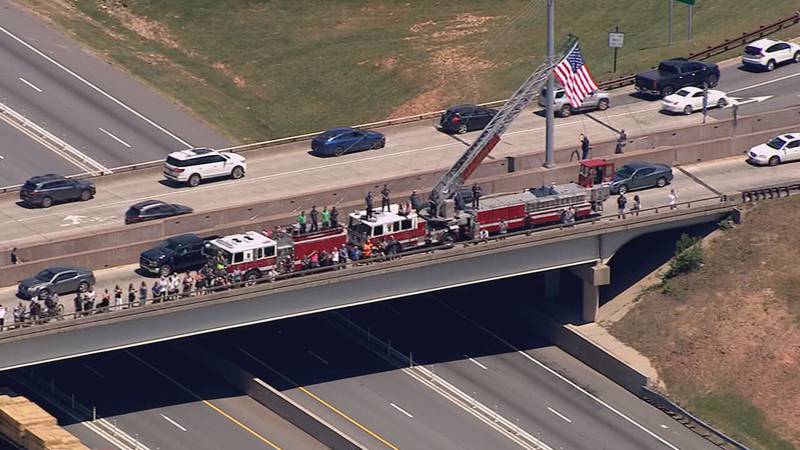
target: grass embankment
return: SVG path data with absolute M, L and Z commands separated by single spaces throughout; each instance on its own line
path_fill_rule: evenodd
M 794 224 L 800 221 L 800 197 L 758 203 L 748 211 L 743 224 L 725 231 L 704 249 L 704 266 L 697 271 L 673 278 L 668 282 L 669 289 L 650 289 L 625 318 L 610 327 L 612 333 L 651 359 L 673 398 L 753 449 L 792 449 L 800 447 L 800 376 L 800 295 L 800 235 L 794 232 Z
M 411 1 L 327 0 L 223 0 L 16 0 L 52 20 L 111 61 L 150 83 L 238 141 L 255 141 L 314 131 L 336 125 L 361 123 L 438 109 L 457 101 L 479 102 L 506 98 L 544 55 L 544 7 L 542 1 L 514 0 Z M 676 2 L 674 46 L 666 46 L 667 3 L 663 0 L 557 1 L 557 37 L 570 32 L 580 36 L 590 67 L 598 78 L 609 78 L 613 52 L 607 46 L 607 33 L 617 25 L 626 33 L 625 48 L 620 51 L 619 73 L 653 65 L 662 58 L 682 55 L 790 14 L 797 8 L 795 0 L 774 0 L 767 9 L 758 0 L 737 0 L 733 9 L 730 0 L 703 0 L 695 7 L 693 44 L 685 43 L 686 6 Z

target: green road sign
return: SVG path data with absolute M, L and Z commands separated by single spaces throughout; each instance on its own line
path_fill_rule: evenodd
M 693 5 L 695 4 L 695 0 L 678 0 L 676 1 L 681 2 L 689 5 Z

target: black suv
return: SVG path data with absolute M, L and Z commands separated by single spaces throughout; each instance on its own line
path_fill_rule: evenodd
M 478 130 L 485 128 L 498 112 L 497 110 L 476 105 L 467 104 L 450 107 L 446 110 L 440 118 L 439 129 L 443 132 L 464 134 L 469 131 Z
M 657 69 L 636 74 L 635 86 L 638 91 L 647 94 L 663 97 L 670 95 L 679 89 L 687 86 L 702 87 L 705 82 L 710 89 L 718 84 L 720 73 L 717 64 L 690 60 L 683 58 L 676 58 L 661 62 Z
M 86 201 L 92 198 L 96 192 L 95 184 L 87 180 L 73 179 L 67 178 L 63 176 L 54 174 L 31 177 L 22 187 L 20 191 L 20 199 L 26 204 L 48 208 L 54 203 L 79 200 Z
M 219 236 L 202 238 L 194 234 L 184 234 L 169 238 L 159 246 L 145 251 L 140 254 L 140 268 L 149 273 L 167 276 L 176 271 L 183 271 L 197 269 L 203 266 L 206 261 L 205 257 L 202 253 L 203 247 L 206 241 L 214 239 Z

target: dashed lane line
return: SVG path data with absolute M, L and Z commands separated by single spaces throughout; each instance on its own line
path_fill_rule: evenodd
M 31 88 L 35 90 L 40 93 L 44 92 L 43 91 L 43 90 L 39 88 L 39 87 L 28 81 L 22 77 L 19 77 L 19 80 Z
M 553 408 L 551 407 L 546 408 L 552 413 L 568 423 L 572 423 L 572 420 L 567 417 L 559 412 Z
M 188 429 L 183 426 L 176 421 L 162 413 L 161 412 L 160 416 L 165 419 L 165 420 L 179 429 L 184 432 L 188 432 Z

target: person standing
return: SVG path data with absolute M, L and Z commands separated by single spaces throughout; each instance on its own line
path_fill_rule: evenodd
M 582 156 L 580 159 L 585 160 L 589 158 L 590 146 L 590 142 L 587 136 L 582 133 L 581 132 L 579 141 L 580 140 Z
M 326 229 L 330 227 L 330 218 L 331 214 L 329 210 L 328 211 L 327 206 L 324 206 L 321 215 L 322 229 Z
M 330 225 L 333 229 L 338 227 L 338 215 L 339 215 L 338 211 L 335 206 L 333 206 L 330 212 Z
M 475 183 L 472 186 L 472 208 L 476 210 L 480 207 L 479 206 L 480 198 L 482 194 L 482 190 L 480 186 Z
M 672 210 L 676 209 L 676 205 L 678 196 L 675 190 L 671 189 L 669 194 L 668 197 L 668 203 L 670 207 L 671 211 Z
M 317 210 L 315 204 L 310 211 L 309 215 L 311 223 L 310 230 L 310 232 L 314 232 L 318 231 L 318 224 L 319 214 Z
M 148 289 L 147 285 L 145 281 L 142 281 L 139 288 L 139 298 L 140 306 L 144 306 L 146 302 Z
M 409 198 L 409 202 L 414 211 L 419 212 L 421 208 L 421 201 L 419 196 L 416 191 L 417 190 L 413 190 L 412 193 Z
M 85 294 L 83 294 L 79 292 L 77 292 L 75 296 L 73 301 L 74 303 L 74 312 L 76 317 L 80 314 L 83 308 L 84 298 Z
M 501 219 L 499 223 L 499 230 L 500 240 L 505 239 L 505 235 L 507 234 L 508 228 L 507 224 L 505 220 L 506 219 Z
M 368 192 L 365 198 L 366 210 L 366 216 L 368 220 L 372 217 L 373 207 L 373 195 L 371 191 L 368 191 Z
M 636 216 L 638 216 L 641 209 L 641 202 L 640 198 L 638 194 L 636 194 L 633 199 L 633 205 L 631 209 L 632 214 Z
M 16 265 L 22 263 L 23 261 L 18 257 L 17 252 L 17 248 L 15 247 L 11 249 L 10 256 L 10 261 L 12 265 Z
M 625 219 L 626 217 L 626 211 L 627 199 L 623 193 L 620 193 L 617 199 L 618 209 L 618 218 Z
M 574 225 L 575 219 L 575 212 L 571 205 L 565 210 L 564 211 L 562 217 L 562 221 L 567 227 L 571 227 Z
M 623 154 L 624 152 L 624 148 L 627 142 L 627 135 L 624 129 L 622 129 L 618 137 L 615 152 L 617 154 Z
M 3 326 L 4 328 L 5 319 L 7 312 L 5 307 L 1 304 L 0 305 L 0 331 L 2 331 Z
M 383 212 L 385 208 L 386 211 L 390 211 L 390 189 L 389 189 L 387 184 L 384 184 L 383 188 L 381 191 L 381 211 Z
M 114 289 L 114 304 L 117 310 L 122 308 L 123 303 L 123 292 L 120 286 L 116 285 Z
M 336 266 L 339 264 L 340 260 L 340 254 L 338 249 L 334 248 L 332 252 L 331 253 L 331 261 L 332 265 Z
M 306 211 L 301 211 L 301 212 L 297 217 L 297 221 L 299 229 L 299 233 L 301 234 L 305 234 L 306 232 L 306 228 L 307 218 L 305 212 Z

